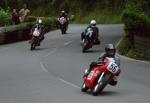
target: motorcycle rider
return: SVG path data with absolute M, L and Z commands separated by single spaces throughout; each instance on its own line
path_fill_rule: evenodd
M 84 32 L 81 33 L 81 39 L 85 38 L 86 37 L 86 33 L 88 30 L 88 28 L 91 28 L 93 32 L 93 36 L 91 37 L 93 37 L 97 40 L 99 41 L 98 37 L 99 35 L 99 30 L 97 26 L 96 27 L 96 23 L 97 25 L 96 20 L 91 20 L 90 23 L 90 25 L 86 28 Z
M 66 25 L 68 28 L 68 23 L 69 19 L 68 14 L 64 11 L 66 10 L 62 10 L 59 15 L 58 22 L 60 18 L 63 17 L 66 19 Z
M 62 10 L 60 13 L 59 18 L 62 17 L 66 17 L 64 18 L 68 19 L 68 14 L 64 11 L 66 10 Z
M 98 66 L 102 66 L 103 64 L 103 62 L 107 56 L 108 57 L 114 58 L 115 61 L 118 66 L 120 66 L 120 61 L 119 57 L 115 55 L 116 53 L 116 49 L 114 45 L 112 44 L 107 44 L 105 47 L 105 52 L 101 54 L 96 62 L 93 62 L 91 63 L 89 68 L 85 75 L 85 76 L 89 76 L 88 75 L 93 68 L 93 67 Z M 113 79 L 109 84 L 114 86 L 115 85 L 117 84 L 117 78 L 116 77 L 117 75 L 118 77 L 121 71 L 120 72 L 120 68 L 118 72 L 116 75 L 116 76 L 115 75 Z
M 85 32 L 85 37 L 83 38 L 85 38 L 90 41 L 91 41 L 92 35 L 93 37 L 93 32 L 92 28 L 88 28 L 86 34 Z
M 36 29 L 38 30 L 40 34 L 39 37 L 39 41 L 38 45 L 40 45 L 40 43 L 43 39 L 44 41 L 44 26 L 41 19 L 37 18 L 37 20 L 35 24 L 31 30 L 31 36 L 33 33 L 35 28 Z

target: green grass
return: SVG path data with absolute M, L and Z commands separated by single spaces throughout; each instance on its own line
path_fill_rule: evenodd
M 97 24 L 118 24 L 122 23 L 121 18 L 121 12 L 110 13 L 110 11 L 108 10 L 101 10 L 97 9 L 99 10 L 89 11 L 78 10 L 78 12 L 73 13 L 71 10 L 69 16 L 74 15 L 74 20 L 70 22 L 72 23 L 87 24 L 93 19 L 95 19 L 97 22 Z M 32 15 L 37 16 L 51 16 L 53 15 L 51 14 L 60 15 L 55 12 L 54 14 L 54 11 L 55 10 L 48 11 L 47 8 L 48 10 L 48 6 L 42 7 L 42 6 L 38 8 L 32 12 Z M 53 13 L 51 12 L 52 11 L 53 11 Z
M 105 10 L 103 11 L 93 11 L 85 13 L 84 12 L 80 12 L 75 15 L 75 21 L 74 19 L 73 23 L 87 23 L 85 24 L 89 23 L 90 20 L 95 19 L 96 20 L 98 24 L 118 24 L 122 23 L 121 18 L 121 14 L 112 14 Z

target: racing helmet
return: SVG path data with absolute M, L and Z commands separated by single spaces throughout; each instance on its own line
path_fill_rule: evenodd
M 91 20 L 90 25 L 92 26 L 96 26 L 96 20 Z
M 105 47 L 105 51 L 107 55 L 107 56 L 112 57 L 114 57 L 116 52 L 116 49 L 114 45 L 112 44 L 107 44 Z
M 65 13 L 64 9 L 63 11 L 62 9 L 61 13 Z
M 41 18 L 40 20 L 39 18 L 38 23 L 41 24 L 42 22 Z

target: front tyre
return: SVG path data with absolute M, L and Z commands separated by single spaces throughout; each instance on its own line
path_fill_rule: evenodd
M 34 50 L 35 48 L 35 44 L 33 42 L 31 45 L 31 48 L 29 49 Z
M 94 88 L 92 92 L 93 96 L 97 96 L 99 92 L 100 86 L 100 84 L 97 84 Z
M 84 82 L 81 88 L 81 91 L 84 92 L 86 92 L 88 90 L 88 86 L 87 88 Z
M 93 96 L 97 96 L 98 94 L 99 93 L 105 88 L 106 84 L 105 84 L 100 83 L 96 85 L 93 90 Z

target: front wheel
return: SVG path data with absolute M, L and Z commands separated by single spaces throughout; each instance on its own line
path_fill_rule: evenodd
M 81 88 L 81 91 L 84 92 L 86 92 L 88 90 L 88 86 L 87 88 L 84 82 Z
M 98 95 L 98 93 L 102 92 L 102 91 L 106 86 L 108 83 L 109 79 L 109 75 L 104 75 L 104 77 L 102 77 L 101 81 L 97 83 L 93 90 L 93 95 L 96 96 Z
M 104 89 L 107 84 L 100 83 L 96 85 L 93 91 L 93 96 L 97 96 L 98 94 L 99 93 Z
M 100 86 L 100 84 L 97 84 L 94 88 L 92 94 L 94 95 L 92 96 L 97 96 L 99 92 Z
M 33 42 L 31 45 L 31 48 L 29 49 L 34 50 L 35 48 L 35 44 Z
M 66 34 L 66 26 L 61 28 L 61 32 L 62 34 Z

